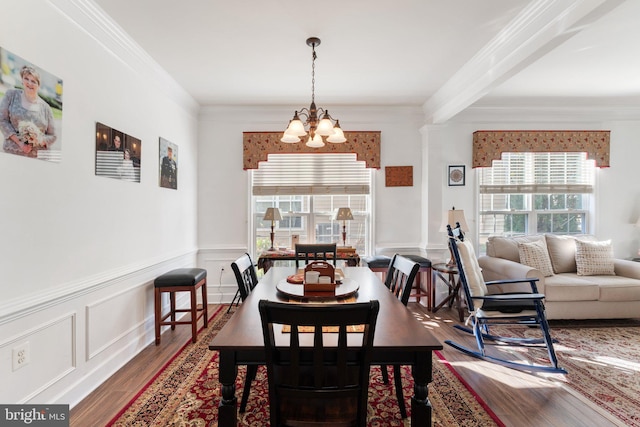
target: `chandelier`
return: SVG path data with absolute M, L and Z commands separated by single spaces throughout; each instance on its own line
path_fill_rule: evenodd
M 312 95 L 310 107 L 295 111 L 294 115 L 283 135 L 280 142 L 289 143 L 296 143 L 301 141 L 300 137 L 309 135 L 306 145 L 313 148 L 323 147 L 325 143 L 322 137 L 326 137 L 326 141 L 332 143 L 342 143 L 346 141 L 344 134 L 339 125 L 339 121 L 330 116 L 328 110 L 321 108 L 317 108 L 315 102 L 315 61 L 317 57 L 315 47 L 320 45 L 321 41 L 318 37 L 311 37 L 306 40 L 306 44 L 312 48 Z M 304 118 L 304 122 L 300 119 L 300 115 Z

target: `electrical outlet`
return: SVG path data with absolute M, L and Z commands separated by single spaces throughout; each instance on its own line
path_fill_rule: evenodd
M 27 365 L 30 361 L 30 355 L 29 342 L 25 342 L 17 346 L 12 349 L 12 366 L 13 372 Z

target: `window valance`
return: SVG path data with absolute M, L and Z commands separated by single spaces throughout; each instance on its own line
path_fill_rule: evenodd
M 359 161 L 365 161 L 367 168 L 380 169 L 380 151 L 381 131 L 356 132 L 344 131 L 347 142 L 338 144 L 327 143 L 323 148 L 308 148 L 303 142 L 292 144 L 280 142 L 282 132 L 243 132 L 243 169 L 257 169 L 260 161 L 268 161 L 268 154 L 283 153 L 355 153 Z
M 473 133 L 473 152 L 472 167 L 491 167 L 493 160 L 499 160 L 504 152 L 586 152 L 589 159 L 594 159 L 597 167 L 609 167 L 610 143 L 610 131 L 578 131 L 574 130 L 554 131 L 537 131 L 533 130 L 519 131 L 477 131 Z

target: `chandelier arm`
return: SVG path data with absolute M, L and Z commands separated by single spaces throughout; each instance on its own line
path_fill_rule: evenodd
M 311 115 L 309 109 L 305 107 L 301 108 L 303 109 L 297 110 L 298 116 L 301 116 L 305 118 L 305 122 L 306 120 L 308 123 L 309 118 Z

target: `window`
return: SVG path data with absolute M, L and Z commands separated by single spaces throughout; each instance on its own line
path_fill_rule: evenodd
M 274 243 L 275 247 L 291 247 L 292 235 L 299 235 L 299 242 L 316 242 L 321 243 L 336 242 L 342 246 L 342 223 L 333 219 L 339 207 L 350 207 L 355 220 L 346 221 L 347 245 L 355 247 L 360 256 L 370 252 L 371 238 L 371 199 L 370 192 L 372 180 L 371 170 L 366 168 L 363 162 L 357 161 L 355 154 L 322 154 L 309 154 L 270 154 L 268 162 L 261 162 L 259 169 L 251 171 L 252 195 L 251 209 L 252 213 L 251 239 L 253 254 L 259 254 L 270 247 L 271 222 L 262 220 L 267 207 L 279 207 L 283 219 L 275 223 L 275 234 Z
M 576 234 L 587 233 L 590 209 L 592 205 L 595 180 L 595 163 L 587 158 L 586 153 L 503 153 L 501 160 L 494 160 L 491 168 L 479 168 L 479 238 L 482 249 L 489 235 L 519 235 L 545 233 L 568 234 Z

